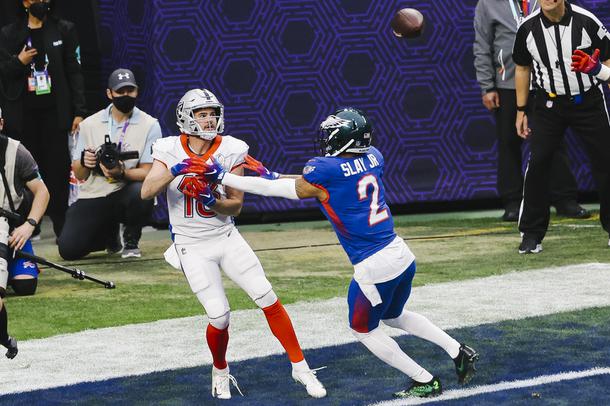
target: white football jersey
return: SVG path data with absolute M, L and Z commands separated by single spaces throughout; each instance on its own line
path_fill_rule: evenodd
M 167 201 L 171 231 L 175 236 L 175 243 L 189 243 L 195 240 L 210 239 L 225 234 L 234 227 L 233 217 L 216 213 L 194 199 L 184 195 L 181 191 L 194 175 L 187 174 L 176 177 L 167 187 Z M 208 159 L 213 155 L 226 170 L 230 171 L 244 162 L 249 148 L 246 143 L 231 136 L 219 136 L 214 139 L 208 151 L 201 158 Z M 169 168 L 189 157 L 198 156 L 189 149 L 187 135 L 165 137 L 158 140 L 153 144 L 153 158 L 163 163 Z M 213 185 L 212 189 L 216 196 L 227 197 L 223 185 Z

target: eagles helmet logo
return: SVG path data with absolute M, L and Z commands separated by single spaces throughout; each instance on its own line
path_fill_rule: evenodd
M 335 129 L 344 126 L 348 126 L 352 125 L 352 121 L 345 119 L 343 119 L 334 115 L 330 115 L 332 116 L 329 116 L 321 123 L 320 128 L 323 129 Z

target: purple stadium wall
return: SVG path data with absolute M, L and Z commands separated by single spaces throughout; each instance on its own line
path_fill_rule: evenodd
M 388 200 L 394 206 L 416 202 L 486 199 L 496 197 L 496 142 L 492 116 L 482 107 L 473 67 L 472 44 L 474 36 L 472 24 L 476 0 L 408 1 L 371 0 L 99 0 L 104 77 L 115 67 L 130 67 L 141 84 L 141 108 L 159 118 L 165 135 L 176 135 L 174 106 L 187 89 L 202 86 L 213 91 L 225 105 L 226 132 L 248 142 L 252 154 L 276 171 L 298 173 L 312 153 L 318 122 L 338 107 L 350 105 L 363 109 L 372 120 L 376 131 L 375 143 L 386 156 L 385 180 Z M 426 29 L 422 38 L 406 41 L 395 38 L 388 27 L 393 13 L 402 7 L 417 7 L 426 16 Z M 567 143 L 580 190 L 589 191 L 594 187 L 586 157 L 580 143 L 569 136 Z M 313 203 L 260 198 L 249 195 L 244 211 L 261 213 L 313 207 Z M 584 0 L 575 2 L 594 12 L 606 25 L 610 24 L 610 3 L 606 0 Z

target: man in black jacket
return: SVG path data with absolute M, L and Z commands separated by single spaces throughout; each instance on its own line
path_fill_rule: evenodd
M 52 196 L 48 211 L 53 223 L 55 234 L 59 237 L 67 209 L 70 160 L 68 149 L 68 133 L 76 131 L 85 114 L 84 82 L 78 57 L 79 47 L 74 24 L 48 15 L 51 5 L 50 0 L 23 0 L 23 6 L 27 13 L 25 17 L 2 28 L 0 35 L 0 98 L 6 121 L 7 131 L 23 142 L 39 164 L 41 172 L 48 186 Z

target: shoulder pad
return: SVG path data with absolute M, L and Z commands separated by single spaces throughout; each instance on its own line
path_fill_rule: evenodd
M 231 148 L 233 150 L 237 153 L 244 153 L 248 152 L 249 148 L 248 144 L 241 140 L 229 135 L 224 135 L 223 138 L 223 142 L 227 142 Z

